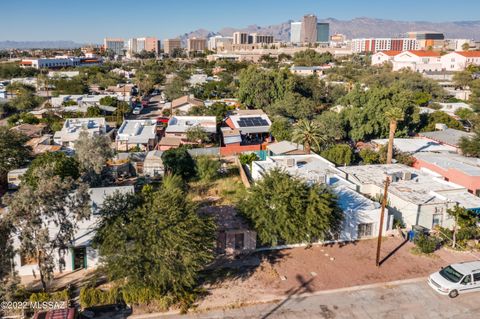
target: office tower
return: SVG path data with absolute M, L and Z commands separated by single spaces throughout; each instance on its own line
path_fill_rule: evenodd
M 316 26 L 317 32 L 317 42 L 324 43 L 328 43 L 330 39 L 329 28 L 329 23 L 317 23 L 317 28 Z
M 302 22 L 291 22 L 290 38 L 290 42 L 293 43 L 298 43 L 302 42 L 301 40 Z
M 187 41 L 187 51 L 190 52 L 200 52 L 205 51 L 205 50 L 207 47 L 207 40 L 203 38 L 189 38 Z
M 181 40 L 179 39 L 165 39 L 164 42 L 164 53 L 171 55 L 174 51 L 176 49 L 181 49 Z
M 313 43 L 317 42 L 317 17 L 314 15 L 304 15 L 302 23 L 301 42 L 306 43 Z
M 123 55 L 124 53 L 125 46 L 124 41 L 122 38 L 104 38 L 104 50 L 107 51 L 111 51 L 116 55 Z
M 439 50 L 443 49 L 445 45 L 445 37 L 443 33 L 438 32 L 420 31 L 415 32 L 408 32 L 408 38 L 417 40 L 419 44 L 420 50 L 426 50 L 430 49 Z

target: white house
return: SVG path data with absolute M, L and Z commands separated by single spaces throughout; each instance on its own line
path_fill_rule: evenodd
M 188 130 L 189 130 L 195 127 L 199 127 L 203 129 L 207 134 L 213 135 L 217 133 L 217 124 L 215 116 L 174 116 L 168 121 L 168 125 L 165 131 L 165 137 L 179 137 L 186 140 Z
M 456 51 L 447 54 L 441 57 L 442 68 L 447 71 L 461 71 L 465 70 L 468 66 L 473 65 L 477 66 L 480 65 L 480 51 Z
M 157 134 L 157 125 L 155 120 L 150 120 L 146 119 L 144 120 L 125 120 L 120 127 L 117 132 L 116 139 L 116 146 L 117 150 L 129 150 L 130 148 L 138 146 L 141 149 L 145 150 L 149 150 L 153 149 L 158 141 Z
M 402 52 L 403 51 L 399 51 L 392 50 L 388 51 L 380 51 L 372 55 L 371 60 L 371 64 L 374 65 L 381 65 L 387 62 L 389 62 L 393 61 L 394 57 Z
M 158 150 L 153 150 L 149 152 L 148 152 L 145 158 L 143 165 L 143 175 L 151 177 L 156 177 L 163 176 L 164 174 L 164 167 L 162 157 L 163 152 Z
M 442 71 L 442 64 L 441 59 L 440 52 L 430 51 L 404 51 L 394 57 L 392 62 L 393 66 L 393 71 L 398 71 L 406 68 L 416 72 L 423 72 Z
M 334 164 L 316 154 L 310 154 L 306 155 L 269 156 L 265 161 L 254 161 L 252 164 L 252 170 L 251 175 L 254 180 L 260 180 L 264 174 L 273 169 L 278 168 L 283 170 L 292 176 L 300 177 L 310 183 L 319 183 L 329 185 L 337 196 L 338 203 L 344 214 L 344 219 L 338 240 L 343 241 L 351 241 L 378 236 L 380 221 L 380 204 L 367 198 L 355 190 L 356 186 L 339 175 L 343 173 L 337 169 Z M 392 229 L 393 219 L 386 208 L 385 215 L 383 233 Z
M 64 124 L 61 131 L 55 132 L 54 137 L 54 144 L 62 146 L 69 149 L 74 149 L 74 143 L 78 140 L 79 136 L 82 131 L 86 131 L 90 136 L 106 134 L 107 125 L 106 124 L 105 118 L 71 118 L 65 120 Z
M 344 178 L 357 185 L 359 192 L 373 198 L 380 198 L 384 191 L 384 183 L 387 177 L 391 180 L 388 190 L 388 204 L 391 212 L 405 223 L 407 227 L 418 225 L 431 229 L 437 225 L 450 228 L 455 224 L 453 218 L 448 215 L 447 210 L 457 205 L 473 210 L 480 210 L 480 198 L 473 195 L 464 187 L 444 180 L 442 176 L 427 170 L 419 170 L 400 164 L 392 164 L 388 165 L 367 165 L 343 167 L 339 168 L 344 174 Z
M 134 193 L 134 186 L 122 186 L 116 187 L 93 188 L 89 189 L 91 205 L 91 214 L 90 219 L 78 222 L 73 241 L 66 251 L 62 259 L 58 254 L 55 258 L 55 272 L 64 271 L 72 271 L 78 269 L 89 269 L 97 267 L 99 262 L 99 257 L 98 253 L 91 245 L 99 218 L 98 212 L 101 208 L 105 199 L 116 192 L 125 193 Z M 20 276 L 27 276 L 35 274 L 38 276 L 38 269 L 35 258 L 27 258 L 17 253 L 14 258 L 14 262 L 15 268 Z M 52 223 L 48 223 L 49 236 L 51 238 L 58 233 L 58 228 Z M 21 246 L 18 238 L 14 238 L 14 248 L 17 249 Z
M 453 103 L 439 103 L 437 104 L 441 107 L 440 111 L 446 112 L 449 116 L 457 118 L 459 117 L 455 114 L 458 110 L 465 109 L 472 111 L 473 111 L 473 108 L 469 104 L 461 102 L 457 102 Z

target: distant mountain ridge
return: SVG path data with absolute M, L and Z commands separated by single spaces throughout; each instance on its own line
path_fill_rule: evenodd
M 475 39 L 480 40 L 480 20 L 476 21 L 433 22 L 423 21 L 418 21 L 412 22 L 361 17 L 350 20 L 338 20 L 333 18 L 321 19 L 318 22 L 326 22 L 330 23 L 330 34 L 340 33 L 346 35 L 348 39 L 367 37 L 399 37 L 410 31 L 432 31 L 443 32 L 447 38 L 458 38 Z M 185 42 L 190 37 L 208 37 L 216 35 L 231 36 L 235 31 L 256 32 L 275 36 L 275 40 L 285 41 L 289 41 L 290 33 L 290 24 L 292 20 L 290 20 L 279 24 L 262 27 L 257 25 L 252 25 L 239 29 L 230 27 L 226 27 L 216 31 L 200 29 L 181 35 L 180 38 Z
M 12 41 L 9 40 L 5 41 L 0 41 L 0 49 L 70 49 L 79 48 L 83 46 L 83 44 L 77 43 L 73 41 L 68 40 L 50 41 Z

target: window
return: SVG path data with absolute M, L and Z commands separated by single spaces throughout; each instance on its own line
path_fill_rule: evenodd
M 480 272 L 478 273 L 473 274 L 473 276 L 475 283 L 480 284 Z
M 442 223 L 442 214 L 433 214 L 432 227 L 433 229 L 436 226 L 440 226 Z
M 242 233 L 238 234 L 235 234 L 235 249 L 243 249 L 244 247 L 244 234 Z
M 462 285 L 466 285 L 470 283 L 471 281 L 471 275 L 466 275 L 461 282 Z
M 29 265 L 33 265 L 37 264 L 37 259 L 35 257 L 28 255 L 26 255 L 22 253 L 20 256 L 20 262 L 21 266 Z
M 373 236 L 372 235 L 373 229 L 373 223 L 365 223 L 363 224 L 359 224 L 358 227 L 358 238 L 369 237 Z

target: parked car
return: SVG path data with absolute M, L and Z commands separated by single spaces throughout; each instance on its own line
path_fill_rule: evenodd
M 472 261 L 470 262 L 466 262 L 453 264 L 443 268 L 439 271 L 430 275 L 428 281 L 428 283 L 434 290 L 443 295 L 447 295 L 452 298 L 456 297 L 460 294 L 471 292 L 480 292 L 480 261 Z
M 143 108 L 138 106 L 134 108 L 132 112 L 134 115 L 138 115 L 142 113 L 141 112 Z

